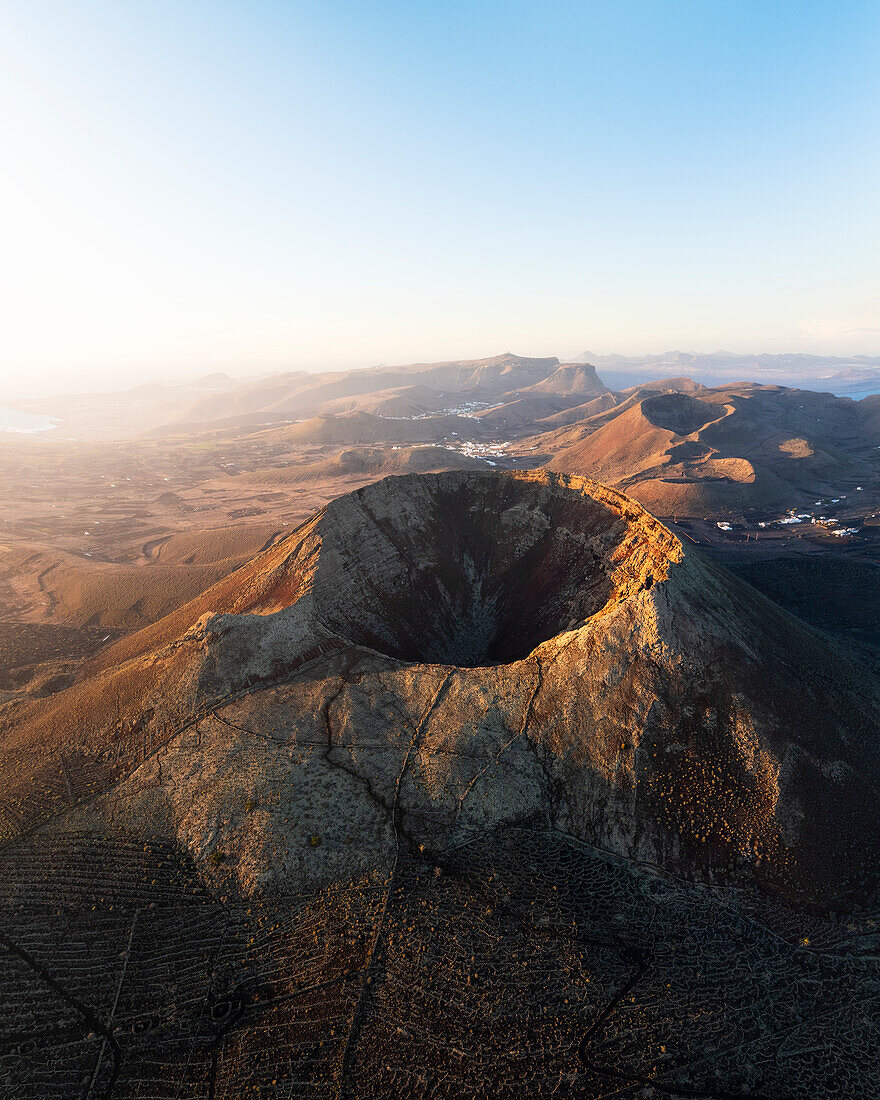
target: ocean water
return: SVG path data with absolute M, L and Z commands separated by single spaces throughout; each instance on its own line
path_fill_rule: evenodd
M 861 400 L 865 397 L 878 394 L 878 387 L 875 383 L 874 387 L 863 390 L 849 390 L 833 391 L 838 396 L 843 396 L 848 397 L 855 401 Z
M 42 414 L 32 414 L 8 407 L 0 406 L 0 432 L 8 432 L 29 434 L 52 429 L 58 427 L 58 421 Z

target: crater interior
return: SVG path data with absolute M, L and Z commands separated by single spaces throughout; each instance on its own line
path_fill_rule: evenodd
M 614 593 L 615 552 L 629 530 L 628 521 L 615 509 L 563 482 L 469 473 L 390 478 L 352 494 L 358 505 L 342 525 L 335 516 L 333 554 L 325 541 L 321 561 L 333 560 L 333 576 L 320 585 L 320 613 L 329 627 L 352 641 L 406 661 L 476 667 L 514 662 L 527 656 L 536 646 L 598 612 Z

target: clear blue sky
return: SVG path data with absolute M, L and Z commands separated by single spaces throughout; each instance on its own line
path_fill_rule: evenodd
M 0 292 L 0 379 L 8 386 L 50 386 L 221 369 L 241 372 L 485 355 L 509 349 L 525 354 L 730 348 L 880 354 L 880 4 L 875 0 L 657 0 L 636 3 L 323 0 L 314 3 L 0 0 L 0 137 L 4 155 Z

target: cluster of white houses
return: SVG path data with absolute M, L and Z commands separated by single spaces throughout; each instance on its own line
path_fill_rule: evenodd
M 764 529 L 775 526 L 783 526 L 809 524 L 823 529 L 825 533 L 838 537 L 854 535 L 859 533 L 860 527 L 848 527 L 841 525 L 840 521 L 833 517 L 825 515 L 817 515 L 812 512 L 799 512 L 791 508 L 786 514 L 774 520 L 762 521 L 757 521 L 757 527 Z M 835 505 L 841 503 L 844 497 L 838 497 L 825 501 L 819 500 L 815 502 L 818 507 L 828 503 Z M 717 521 L 716 526 L 723 531 L 732 531 L 732 524 L 726 521 Z
M 759 522 L 758 526 L 764 528 L 773 523 L 777 525 L 791 525 L 809 523 L 824 529 L 828 533 L 839 537 L 847 535 L 858 534 L 860 529 L 856 527 L 844 527 L 836 518 L 825 515 L 817 515 L 811 512 L 797 512 L 792 508 L 787 514 L 774 521 L 766 522 Z M 844 498 L 831 498 L 828 503 L 839 504 Z M 815 505 L 822 506 L 824 501 L 818 500 Z

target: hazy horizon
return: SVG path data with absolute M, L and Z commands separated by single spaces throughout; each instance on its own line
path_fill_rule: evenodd
M 382 361 L 314 359 L 298 361 L 291 359 L 260 367 L 231 363 L 206 363 L 190 365 L 184 370 L 175 370 L 173 365 L 159 363 L 128 368 L 123 372 L 112 369 L 75 369 L 27 374 L 0 367 L 0 402 L 34 400 L 64 394 L 123 391 L 140 385 L 184 385 L 213 374 L 226 374 L 237 381 L 245 382 L 280 373 L 302 371 L 314 373 L 385 368 L 423 363 L 477 360 L 508 353 L 528 358 L 557 357 L 561 363 L 582 362 L 584 349 L 567 355 L 540 346 L 524 351 L 515 347 L 499 351 L 497 346 L 477 355 L 466 351 L 459 355 L 443 354 L 433 357 L 415 355 L 405 359 L 386 359 Z M 597 360 L 616 356 L 626 360 L 658 358 L 673 354 L 708 356 L 727 353 L 740 357 L 757 359 L 767 356 L 801 355 L 844 362 L 880 359 L 880 350 L 874 352 L 861 350 L 820 352 L 788 347 L 738 350 L 730 347 L 709 347 L 698 349 L 681 345 L 662 349 L 624 350 L 614 347 L 601 351 L 591 348 Z
M 857 352 L 850 355 L 820 355 L 808 352 L 735 352 L 728 348 L 696 351 L 688 348 L 670 348 L 663 351 L 630 354 L 618 351 L 592 354 L 584 359 L 584 352 L 566 356 L 544 349 L 527 356 L 514 349 L 496 350 L 485 356 L 445 356 L 437 360 L 421 358 L 400 362 L 283 365 L 271 370 L 199 370 L 194 368 L 184 373 L 152 371 L 135 372 L 122 378 L 107 377 L 105 385 L 88 385 L 88 376 L 67 376 L 65 388 L 52 387 L 50 378 L 45 379 L 42 386 L 25 378 L 18 379 L 19 387 L 4 384 L 0 392 L 0 406 L 14 407 L 16 403 L 30 403 L 67 395 L 123 392 L 140 386 L 153 385 L 186 387 L 215 375 L 226 375 L 237 385 L 243 385 L 276 375 L 301 371 L 312 374 L 385 369 L 437 362 L 478 360 L 508 354 L 523 358 L 557 358 L 560 363 L 584 363 L 596 366 L 599 371 L 644 376 L 643 380 L 658 379 L 664 375 L 639 366 L 644 359 L 648 367 L 652 362 L 675 354 L 707 359 L 729 355 L 737 359 L 756 360 L 786 356 L 815 357 L 814 370 L 821 369 L 820 364 L 827 363 L 830 377 L 850 364 L 878 372 L 880 357 Z M 768 382 L 789 380 L 793 386 L 810 378 L 818 382 L 825 376 L 820 373 L 788 373 L 771 365 L 764 367 L 765 377 L 758 371 L 751 380 Z M 695 381 L 707 377 L 707 370 L 699 364 L 692 372 Z M 869 391 L 880 388 L 880 380 Z M 607 362 L 620 359 L 620 364 Z
M 378 364 L 486 357 L 511 346 L 522 355 L 639 354 L 675 347 L 840 355 L 880 355 L 880 159 L 877 124 L 880 7 L 866 3 L 621 4 L 507 3 L 428 5 L 257 2 L 244 6 L 46 2 L 6 4 L 0 14 L 4 151 L 0 392 L 8 395 L 119 388 L 167 376 L 193 377 L 215 371 L 254 376 L 284 369 L 350 369 Z

